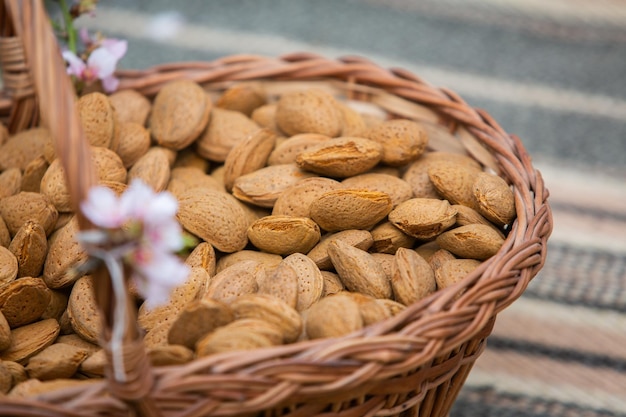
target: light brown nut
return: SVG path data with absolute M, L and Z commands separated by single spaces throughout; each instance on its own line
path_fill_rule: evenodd
M 68 212 L 73 210 L 68 189 L 64 170 L 59 159 L 55 159 L 50 165 L 42 179 L 40 187 L 40 192 L 49 198 L 59 212 Z M 91 147 L 91 157 L 99 182 L 110 181 L 125 183 L 126 181 L 127 172 L 120 158 L 116 153 L 109 149 L 101 147 Z
M 52 141 L 49 131 L 44 128 L 33 128 L 17 133 L 9 138 L 5 143 L 0 146 L 0 172 L 10 168 L 18 168 L 23 171 L 30 161 L 43 155 L 43 151 L 45 144 Z
M 20 169 L 16 167 L 10 168 L 0 173 L 0 199 L 16 194 L 20 191 L 22 179 L 22 173 Z
M 1 363 L 3 364 L 6 371 L 10 376 L 12 381 L 12 385 L 14 386 L 28 380 L 29 378 L 24 366 L 16 362 L 12 361 L 2 361 Z
M 41 319 L 54 319 L 60 321 L 63 314 L 67 309 L 67 304 L 69 301 L 69 295 L 64 291 L 50 290 L 50 301 L 48 305 L 44 311 L 41 315 Z
M 325 193 L 312 203 L 310 207 L 310 217 L 323 229 L 330 232 L 342 230 L 357 229 L 366 230 L 370 229 L 389 214 L 392 208 L 391 198 L 386 193 L 361 190 L 345 189 L 340 189 Z
M 380 173 L 366 173 L 344 179 L 341 184 L 344 188 L 357 189 L 361 189 L 371 191 L 377 191 L 387 193 L 390 197 L 392 201 L 392 206 L 395 207 L 399 204 L 413 197 L 413 193 L 409 184 L 402 179 L 392 175 Z
M 88 257 L 87 253 L 77 241 L 76 236 L 79 230 L 77 218 L 73 217 L 66 225 L 52 234 L 49 239 L 48 244 L 48 252 L 43 269 L 43 278 L 50 289 L 57 289 L 67 287 L 81 276 L 75 267 L 86 261 Z
M 368 139 L 356 137 L 339 137 L 310 147 L 297 155 L 296 160 L 297 165 L 302 169 L 331 177 L 340 178 L 344 178 L 364 173 L 368 171 L 378 164 L 383 154 L 383 147 L 378 143 Z
M 4 361 L 12 361 L 23 364 L 31 357 L 35 355 L 53 343 L 59 333 L 60 328 L 58 322 L 53 319 L 46 319 L 16 328 L 11 331 L 11 345 L 6 349 L 0 352 L 0 358 Z
M 339 293 L 322 299 L 313 305 L 307 312 L 305 326 L 308 338 L 315 339 L 333 337 L 339 337 L 361 329 L 364 325 L 358 303 L 351 297 L 344 293 Z
M 11 342 L 11 330 L 9 324 L 1 311 L 0 312 L 0 352 L 6 349 L 10 346 Z
M 206 242 L 200 242 L 187 257 L 185 260 L 186 264 L 193 268 L 196 267 L 203 268 L 207 272 L 210 277 L 214 276 L 216 272 L 216 256 L 215 251 L 212 245 Z
M 262 264 L 252 260 L 248 260 L 239 262 L 224 269 L 212 277 L 203 298 L 216 300 L 220 302 L 228 304 L 232 302 L 237 298 L 246 294 L 256 293 L 258 289 L 258 274 L 266 272 Z
M 240 112 L 250 117 L 255 109 L 264 105 L 266 101 L 259 87 L 255 85 L 246 83 L 242 83 L 230 87 L 222 93 L 216 103 L 216 107 Z
M 58 217 L 58 213 L 54 206 L 49 198 L 41 194 L 28 192 L 21 192 L 17 194 L 0 200 L 0 215 L 3 219 L 11 236 L 14 236 L 26 221 L 33 220 L 41 224 L 48 235 L 52 232 Z
M 428 143 L 428 137 L 424 128 L 416 122 L 404 119 L 395 119 L 382 122 L 369 129 L 364 136 L 379 143 L 383 146 L 383 153 L 382 162 L 392 166 L 399 166 L 407 164 L 419 158 L 424 152 Z
M 250 115 L 251 119 L 261 127 L 265 128 L 269 128 L 273 130 L 278 133 L 280 133 L 280 129 L 278 127 L 276 123 L 275 116 L 277 105 L 276 103 L 269 103 L 261 106 L 255 109 Z
M 118 132 L 119 138 L 117 147 L 114 150 L 120 157 L 123 163 L 124 167 L 129 168 L 135 164 L 148 150 L 151 142 L 150 133 L 144 126 L 138 123 L 128 122 L 119 123 L 119 128 Z
M 431 256 L 435 254 L 437 251 L 441 249 L 438 244 L 434 241 L 430 241 L 420 245 L 414 250 L 428 262 L 430 261 Z
M 127 179 L 129 184 L 136 179 L 140 180 L 157 192 L 163 191 L 167 187 L 170 177 L 170 168 L 168 160 L 168 150 L 161 147 L 151 147 L 144 155 L 139 158 L 133 166 L 129 169 Z
M 9 373 L 8 368 L 4 363 L 5 362 L 0 362 L 0 395 L 4 396 L 4 395 L 8 393 L 13 386 L 12 375 Z
M 108 361 L 104 349 L 100 349 L 97 351 L 92 353 L 84 360 L 82 362 L 79 367 L 79 372 L 91 378 L 97 378 L 105 376 L 105 370 L 107 366 Z
M 325 135 L 314 133 L 302 133 L 290 137 L 278 144 L 271 153 L 267 161 L 268 165 L 275 165 L 295 163 L 297 156 L 301 153 L 305 152 L 310 148 L 319 144 L 329 141 L 331 138 Z
M 216 265 L 216 272 L 219 272 L 230 266 L 235 264 L 241 261 L 248 260 L 256 261 L 260 263 L 264 266 L 267 273 L 269 273 L 278 267 L 283 258 L 280 255 L 265 253 L 254 250 L 247 250 L 243 250 L 225 255 L 219 258 Z
M 211 161 L 218 162 L 224 162 L 228 154 L 235 145 L 259 129 L 260 126 L 240 112 L 217 108 L 213 108 L 210 122 L 205 130 L 196 142 L 196 148 L 199 155 Z
M 241 176 L 263 168 L 266 164 L 269 156 L 274 147 L 277 137 L 276 133 L 269 129 L 265 128 L 256 131 L 234 145 L 225 160 L 224 165 L 224 185 L 228 191 L 232 190 L 233 185 L 236 179 Z
M 5 222 L 0 214 L 0 247 L 3 247 L 7 248 L 10 244 L 11 240 L 11 236 Z
M 78 334 L 72 333 L 74 334 L 62 335 L 58 336 L 54 343 L 61 343 L 79 348 L 86 351 L 90 354 L 98 351 L 102 348 L 97 345 L 84 340 Z
M 219 301 L 206 298 L 193 301 L 184 307 L 175 319 L 168 331 L 167 340 L 169 344 L 186 346 L 190 349 L 194 349 L 197 341 L 214 330 L 231 322 L 234 320 L 234 314 L 231 308 L 227 305 Z
M 89 388 L 86 387 L 99 381 L 92 379 L 83 380 L 73 379 L 58 379 L 47 381 L 40 381 L 40 380 L 32 378 L 18 384 L 9 392 L 8 397 L 17 398 L 33 398 L 39 395 L 58 390 L 69 389 L 75 389 L 79 391 Z
M 41 156 L 32 160 L 31 160 L 24 170 L 20 187 L 21 191 L 40 193 L 40 184 L 43 177 L 49 166 L 48 162 Z
M 194 168 L 198 169 L 204 173 L 208 173 L 211 167 L 210 162 L 203 158 L 198 155 L 192 147 L 189 147 L 179 151 L 173 165 L 172 166 L 172 170 L 176 168 Z
M 481 170 L 480 165 L 473 159 L 468 156 L 464 155 L 446 152 L 427 152 L 410 164 L 403 175 L 403 179 L 410 184 L 413 191 L 414 196 L 420 198 L 442 198 L 431 181 L 428 174 L 428 170 L 430 166 L 438 161 L 449 161 L 456 164 L 468 165 L 477 171 Z
M 300 217 L 310 217 L 310 205 L 325 192 L 340 189 L 342 185 L 338 181 L 324 177 L 313 177 L 303 179 L 291 186 L 285 189 L 278 197 L 274 204 L 272 211 L 272 215 L 286 215 Z
M 196 167 L 180 167 L 170 170 L 170 179 L 166 190 L 171 193 L 178 199 L 184 194 L 195 188 L 203 188 L 215 191 L 225 192 L 225 188 L 223 184 L 210 175 L 206 174 Z
M 388 280 L 391 281 L 392 276 L 393 272 L 393 267 L 395 260 L 394 254 L 378 253 L 374 252 L 370 254 L 382 267 Z
M 365 120 L 358 111 L 349 106 L 349 104 L 342 102 L 337 102 L 343 118 L 343 124 L 341 134 L 341 136 L 350 136 L 363 137 L 368 128 L 367 124 Z
M 345 291 L 345 287 L 336 273 L 329 271 L 321 271 L 322 276 L 324 280 L 323 290 L 322 297 L 324 297 L 335 294 L 340 292 Z
M 355 230 L 345 230 L 333 233 L 329 233 L 323 236 L 319 243 L 308 252 L 307 256 L 313 260 L 320 270 L 329 270 L 333 268 L 333 266 L 328 253 L 328 247 L 330 243 L 336 240 L 342 240 L 350 245 L 366 251 L 372 246 L 373 242 L 372 236 L 370 232 L 366 230 Z
M 196 188 L 183 193 L 179 199 L 179 207 L 177 218 L 185 229 L 209 243 L 219 250 L 230 253 L 244 248 L 248 242 L 247 235 L 248 224 L 243 210 L 232 196 L 222 192 L 201 188 Z
M 385 305 L 378 303 L 376 298 L 364 294 L 353 292 L 345 292 L 343 293 L 352 298 L 358 304 L 360 313 L 365 327 L 387 319 L 392 316 L 390 311 Z
M 235 299 L 230 305 L 235 315 L 236 319 L 254 318 L 266 321 L 278 327 L 282 332 L 284 343 L 291 343 L 297 339 L 302 329 L 302 320 L 297 311 L 278 298 L 265 294 L 248 294 Z
M 75 282 L 72 288 L 68 302 L 67 311 L 71 326 L 74 331 L 84 339 L 97 345 L 99 333 L 101 328 L 101 315 L 96 303 L 93 277 L 89 275 L 82 277 Z
M 468 166 L 448 161 L 441 160 L 433 163 L 428 170 L 428 174 L 431 181 L 441 196 L 446 199 L 452 204 L 461 204 L 476 209 L 477 205 L 476 197 L 474 196 L 472 186 L 477 177 L 480 172 Z
M 316 133 L 323 134 L 330 137 L 335 137 L 339 135 L 343 127 L 343 115 L 335 98 L 324 90 L 310 89 L 288 92 L 282 95 L 278 101 L 275 115 L 277 124 L 282 131 L 291 136 L 301 133 Z
M 371 235 L 373 240 L 372 251 L 380 253 L 395 254 L 398 248 L 412 248 L 416 239 L 397 228 L 394 224 L 389 221 L 383 221 L 371 230 Z
M 205 129 L 212 113 L 212 103 L 201 86 L 194 81 L 183 79 L 168 82 L 162 87 L 155 97 L 149 119 L 150 131 L 156 143 L 167 148 L 177 150 L 185 148 L 198 138 Z
M 8 130 L 3 122 L 0 121 L 0 146 L 4 144 L 9 138 L 9 134 Z
M 168 345 L 164 346 L 159 346 L 148 350 L 148 357 L 152 366 L 158 366 L 179 365 L 187 363 L 194 359 L 194 351 L 184 346 L 178 345 Z
M 98 92 L 91 92 L 80 97 L 77 103 L 78 111 L 86 140 L 93 146 L 95 146 L 115 149 L 115 146 L 112 147 L 114 140 L 116 124 L 116 116 L 114 108 L 106 95 Z
M 0 288 L 4 287 L 15 280 L 17 276 L 18 272 L 18 263 L 17 259 L 13 253 L 8 249 L 0 245 Z
M 489 226 L 477 224 L 462 226 L 443 233 L 436 240 L 440 247 L 449 251 L 458 257 L 482 260 L 487 259 L 495 254 L 503 244 L 504 240 L 499 233 Z
M 391 284 L 381 265 L 369 253 L 339 240 L 331 243 L 328 248 L 328 252 L 332 262 L 342 282 L 347 289 L 353 292 L 357 292 L 377 298 L 390 298 L 392 294 L 392 289 Z
M 248 238 L 253 245 L 262 251 L 282 255 L 289 255 L 296 252 L 305 253 L 315 246 L 320 239 L 320 230 L 318 225 L 314 221 L 307 217 L 277 216 L 273 216 L 264 217 L 254 222 L 248 229 Z
M 16 280 L 5 286 L 0 291 L 0 310 L 6 319 L 10 327 L 14 328 L 29 324 L 39 319 L 48 306 L 51 297 L 50 291 L 41 278 L 24 277 Z
M 415 198 L 406 201 L 390 212 L 388 217 L 390 222 L 405 233 L 416 238 L 425 240 L 430 239 L 438 235 L 455 224 L 456 218 L 456 210 L 451 207 L 447 200 L 420 198 Z
M 305 255 L 300 253 L 295 253 L 286 257 L 283 262 L 291 267 L 295 270 L 298 277 L 298 294 L 296 306 L 296 310 L 300 312 L 305 310 L 322 297 L 324 281 L 321 272 L 312 259 Z
M 246 328 L 242 329 L 238 328 L 233 329 L 225 326 L 218 329 L 199 340 L 196 346 L 196 356 L 202 357 L 214 354 L 236 351 L 244 351 L 273 346 L 271 340 L 261 333 L 252 332 Z
M 456 259 L 443 263 L 442 266 L 437 271 L 435 275 L 438 289 L 444 289 L 453 285 L 459 282 L 472 271 L 479 266 L 482 262 L 472 259 Z M 459 295 L 463 292 L 459 292 Z
M 503 225 L 511 223 L 515 217 L 516 213 L 515 208 L 515 198 L 512 190 L 503 178 L 493 174 L 480 172 L 473 184 L 473 192 L 477 202 L 477 208 L 480 213 L 493 222 L 498 225 Z
M 19 229 L 8 248 L 15 256 L 18 262 L 18 277 L 36 277 L 40 275 L 47 254 L 48 244 L 44 228 L 37 222 L 29 220 Z
M 435 273 L 441 268 L 443 264 L 450 260 L 456 259 L 456 257 L 450 252 L 444 249 L 439 249 L 433 253 L 430 257 L 428 261 L 429 264 Z
M 168 303 L 151 308 L 149 308 L 145 302 L 141 304 L 137 316 L 137 320 L 141 327 L 149 331 L 159 325 L 170 326 L 177 315 L 184 307 L 193 301 L 202 297 L 208 285 L 210 278 L 205 270 L 201 268 L 196 267 L 191 269 L 186 281 L 171 292 Z M 163 332 L 165 340 L 167 340 L 167 332 L 164 328 Z
M 277 325 L 267 320 L 256 318 L 240 318 L 226 325 L 231 330 L 238 329 L 247 330 L 252 333 L 260 334 L 268 338 L 273 345 L 279 345 L 284 343 L 284 339 L 283 330 Z
M 437 287 L 434 272 L 426 260 L 425 260 L 413 250 L 404 248 L 399 248 L 395 256 L 395 260 L 391 282 L 395 300 L 407 306 L 412 304 L 422 299 L 435 292 Z
M 118 123 L 136 123 L 144 127 L 151 109 L 151 103 L 147 98 L 135 90 L 126 89 L 128 90 L 119 90 L 109 95 L 109 101 L 115 109 L 115 111 Z
M 266 278 L 261 282 L 258 289 L 258 293 L 270 295 L 281 300 L 294 309 L 297 307 L 298 295 L 298 274 L 289 264 L 282 262 L 272 272 L 267 274 Z
M 376 302 L 384 306 L 389 312 L 391 316 L 394 316 L 400 313 L 406 309 L 406 306 L 400 303 L 393 300 L 387 299 L 377 299 Z
M 304 171 L 299 168 L 294 164 L 279 165 L 269 166 L 239 177 L 234 182 L 232 192 L 235 197 L 244 202 L 250 203 L 260 207 L 272 208 L 279 196 L 288 188 L 305 178 L 316 176 L 316 174 Z
M 172 317 L 172 320 L 159 322 L 148 330 L 146 332 L 143 338 L 143 344 L 147 350 L 150 350 L 163 347 L 168 345 L 168 333 L 171 326 L 173 322 L 173 318 L 177 316 L 177 312 L 172 311 L 170 313 Z
M 55 343 L 30 358 L 26 366 L 26 370 L 29 376 L 43 381 L 64 378 L 69 378 L 75 374 L 80 364 L 88 355 L 88 351 L 78 347 L 60 343 Z

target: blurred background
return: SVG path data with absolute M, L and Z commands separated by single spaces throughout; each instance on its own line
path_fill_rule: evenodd
M 538 417 L 543 416 L 626 416 L 626 2 L 619 0 L 299 0 L 233 0 L 227 1 L 101 0 L 93 17 L 81 17 L 77 24 L 129 41 L 129 51 L 121 63 L 121 68 L 144 68 L 164 62 L 213 59 L 238 53 L 274 56 L 302 50 L 334 58 L 346 55 L 362 55 L 385 67 L 400 67 L 412 71 L 434 85 L 453 89 L 472 105 L 487 110 L 507 132 L 520 136 L 550 189 L 555 227 L 549 246 L 548 261 L 521 299 L 500 315 L 486 352 L 479 358 L 453 410 L 451 417 L 488 416 Z

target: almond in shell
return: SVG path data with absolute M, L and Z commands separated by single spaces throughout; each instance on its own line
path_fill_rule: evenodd
M 366 251 L 372 246 L 373 242 L 372 234 L 366 230 L 344 230 L 341 231 L 324 235 L 319 243 L 308 252 L 307 256 L 313 260 L 320 270 L 329 270 L 333 268 L 333 266 L 328 253 L 328 247 L 330 243 L 336 240 L 341 240 L 350 245 Z
M 201 86 L 194 81 L 183 79 L 168 82 L 161 88 L 155 97 L 149 119 L 150 131 L 157 144 L 170 149 L 179 150 L 185 148 L 198 138 L 205 129 L 209 121 L 213 106 L 209 98 Z
M 37 222 L 29 220 L 20 228 L 9 245 L 9 250 L 16 256 L 18 263 L 18 277 L 36 277 L 40 275 L 47 254 L 48 244 L 44 228 Z
M 296 310 L 301 312 L 309 308 L 314 303 L 322 297 L 324 281 L 321 272 L 312 259 L 305 255 L 300 253 L 295 253 L 284 258 L 283 263 L 289 266 L 295 270 L 298 278 L 297 286 L 298 288 L 298 293 L 296 306 Z
M 392 208 L 392 201 L 388 194 L 382 192 L 350 189 L 341 189 L 326 192 L 311 204 L 310 211 L 310 217 L 323 229 L 330 232 L 342 230 L 357 229 L 366 230 L 370 229 L 389 214 Z
M 393 225 L 408 235 L 416 238 L 425 240 L 430 239 L 438 235 L 455 224 L 456 218 L 456 210 L 445 200 L 422 198 L 413 198 L 402 203 L 390 212 L 388 218 Z
M 479 224 L 470 224 L 472 225 L 462 226 L 448 231 L 438 236 L 436 240 L 440 247 L 449 251 L 459 257 L 481 260 L 485 260 L 496 254 L 505 241 L 502 237 L 493 227 Z
M 218 273 L 211 279 L 204 297 L 228 304 L 232 302 L 236 299 L 246 294 L 256 293 L 258 289 L 258 274 L 265 274 L 264 267 L 257 262 L 251 261 L 242 261 L 232 265 Z
M 402 119 L 396 119 L 383 122 L 369 129 L 365 134 L 366 137 L 379 143 L 383 146 L 383 151 L 382 162 L 388 165 L 395 166 L 399 166 L 407 164 L 415 160 L 424 153 L 428 142 L 428 137 L 425 129 L 418 123 L 410 120 Z
M 89 352 L 79 347 L 61 343 L 55 343 L 30 358 L 26 367 L 29 376 L 43 381 L 72 377 L 78 369 L 81 362 L 88 356 Z
M 151 109 L 151 102 L 143 95 L 136 90 L 128 89 L 124 90 L 119 90 L 108 96 L 111 104 L 115 109 L 117 120 L 119 124 L 128 123 L 135 123 L 144 127 Z
M 314 133 L 303 133 L 292 136 L 278 144 L 268 157 L 268 165 L 275 165 L 295 163 L 297 156 L 301 153 L 305 152 L 310 148 L 319 144 L 329 141 L 331 138 L 325 135 Z
M 4 361 L 14 361 L 23 364 L 30 358 L 52 344 L 59 334 L 60 327 L 57 321 L 53 319 L 42 320 L 16 328 L 11 331 L 11 343 L 8 348 L 0 352 L 0 358 Z
M 322 177 L 312 177 L 303 179 L 284 190 L 278 197 L 274 204 L 272 211 L 272 215 L 286 215 L 300 217 L 310 217 L 310 207 L 313 202 L 326 192 L 339 189 L 341 188 L 341 183 L 333 179 Z
M 234 320 L 234 315 L 230 307 L 219 301 L 206 298 L 200 300 L 196 300 L 186 305 L 173 322 L 168 332 L 168 343 L 175 345 L 182 345 L 194 350 L 196 342 L 214 330 L 231 322 Z
M 44 128 L 33 128 L 17 133 L 9 138 L 5 143 L 0 146 L 0 172 L 10 168 L 18 168 L 23 171 L 32 160 L 43 155 L 43 151 L 45 144 L 52 141 L 49 131 Z
M 15 280 L 18 274 L 18 261 L 14 254 L 8 249 L 6 247 L 0 246 L 0 288 L 4 287 Z
M 496 224 L 501 226 L 511 223 L 516 215 L 515 208 L 515 198 L 512 190 L 503 178 L 493 174 L 482 172 L 476 177 L 473 186 L 473 191 L 477 204 L 477 210 L 487 218 Z
M 40 193 L 40 184 L 43 177 L 49 166 L 49 164 L 42 155 L 39 157 L 31 160 L 24 170 L 20 187 L 21 187 L 21 191 L 33 192 Z
M 332 262 L 342 282 L 348 290 L 364 294 L 369 295 L 375 298 L 391 298 L 392 292 L 391 284 L 381 265 L 367 252 L 352 246 L 344 242 L 338 240 L 331 243 L 328 247 L 328 252 Z
M 163 191 L 167 187 L 170 177 L 169 153 L 167 149 L 160 147 L 151 147 L 143 156 L 142 155 L 128 171 L 127 180 L 129 184 L 136 179 L 140 180 L 157 192 Z
M 119 123 L 119 129 L 118 133 L 119 137 L 117 148 L 113 150 L 121 157 L 124 167 L 129 168 L 135 164 L 149 149 L 151 143 L 149 131 L 142 125 L 138 123 L 129 122 Z
M 218 108 L 214 108 L 211 113 L 211 118 L 210 122 L 205 130 L 196 142 L 196 150 L 199 155 L 211 161 L 218 162 L 224 162 L 228 154 L 235 145 L 259 129 L 260 126 L 243 114 L 237 111 Z
M 368 139 L 356 137 L 342 137 L 327 141 L 310 147 L 297 155 L 296 160 L 297 165 L 302 169 L 323 175 L 336 178 L 344 178 L 364 173 L 376 166 L 381 159 L 383 154 L 383 147 L 378 143 Z
M 325 91 L 317 89 L 310 89 L 288 92 L 282 95 L 277 103 L 276 114 L 276 122 L 280 129 L 288 135 L 292 136 L 301 133 L 317 133 L 332 137 L 336 137 L 341 133 L 343 126 L 343 115 L 335 98 L 329 93 Z
M 276 133 L 266 128 L 258 130 L 236 144 L 228 154 L 224 163 L 224 184 L 227 190 L 232 190 L 235 179 L 241 176 L 255 171 L 264 167 L 270 154 L 274 147 L 277 137 Z
M 255 109 L 265 104 L 266 100 L 258 87 L 252 84 L 242 83 L 227 88 L 220 96 L 216 103 L 216 107 L 240 112 L 249 117 Z
M 404 248 L 400 248 L 396 253 L 393 271 L 391 281 L 395 300 L 407 306 L 416 302 L 435 292 L 436 288 L 435 274 L 429 263 L 413 250 Z
M 258 293 L 261 294 L 268 294 L 285 302 L 286 304 L 295 309 L 297 307 L 298 295 L 298 276 L 295 270 L 287 263 L 281 262 L 272 272 L 267 274 L 266 278 L 259 284 Z
M 265 252 L 283 255 L 289 255 L 296 252 L 305 253 L 309 251 L 319 241 L 321 236 L 319 227 L 314 221 L 307 217 L 298 217 L 273 215 L 264 217 L 254 222 L 248 229 L 248 238 L 253 245 Z
M 58 213 L 51 200 L 44 195 L 31 192 L 21 192 L 15 195 L 0 199 L 0 215 L 3 219 L 11 236 L 15 235 L 25 222 L 32 220 L 42 225 L 48 236 L 51 233 L 54 227 L 58 217 Z
M 358 330 L 362 329 L 364 325 L 362 316 L 359 308 L 359 304 L 351 297 L 344 293 L 339 293 L 322 299 L 310 307 L 307 312 L 305 326 L 307 336 L 311 339 L 315 339 L 342 336 Z
M 14 281 L 0 289 L 0 310 L 6 319 L 10 327 L 14 328 L 29 324 L 38 320 L 46 309 L 50 301 L 51 296 L 50 291 L 41 278 L 24 277 Z
M 372 191 L 377 191 L 387 193 L 391 198 L 393 207 L 413 197 L 413 193 L 409 184 L 402 179 L 392 175 L 380 173 L 367 173 L 347 178 L 342 181 L 343 188 L 358 189 L 362 189 Z
M 13 167 L 15 168 L 10 168 L 0 173 L 0 199 L 16 194 L 20 191 L 22 178 L 22 173 L 19 168 Z
M 86 140 L 93 146 L 116 149 L 116 141 L 116 116 L 114 108 L 106 95 L 98 92 L 93 92 L 81 96 L 77 102 L 77 106 L 81 122 Z

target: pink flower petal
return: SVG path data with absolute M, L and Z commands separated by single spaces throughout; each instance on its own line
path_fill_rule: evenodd
M 87 60 L 87 65 L 90 70 L 92 70 L 99 79 L 104 79 L 110 76 L 114 73 L 117 64 L 117 60 L 114 55 L 110 53 L 107 49 L 101 47 L 94 50 L 89 56 Z
M 128 42 L 125 40 L 121 40 L 110 38 L 106 38 L 101 41 L 100 45 L 110 52 L 116 59 L 116 61 L 120 60 L 127 52 Z
M 77 77 L 82 79 L 83 74 L 86 68 L 85 62 L 81 59 L 72 51 L 67 50 L 62 52 L 62 56 L 68 64 L 67 72 L 69 75 L 73 75 Z
M 105 77 L 101 79 L 103 89 L 108 93 L 111 93 L 117 90 L 118 87 L 120 82 L 119 79 L 113 76 L 108 76 L 110 77 Z
M 134 179 L 130 184 L 122 196 L 120 201 L 121 211 L 127 216 L 138 220 L 143 221 L 145 217 L 146 207 L 155 196 L 155 192 L 147 185 L 139 179 Z
M 81 208 L 84 214 L 94 225 L 105 228 L 116 228 L 121 226 L 125 220 L 119 210 L 119 200 L 113 191 L 105 187 L 98 186 L 91 189 L 88 195 L 88 199 L 81 203 Z

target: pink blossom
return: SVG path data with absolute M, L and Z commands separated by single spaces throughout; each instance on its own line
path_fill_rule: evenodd
M 140 227 L 127 229 L 128 236 L 122 260 L 132 267 L 135 271 L 132 277 L 136 284 L 140 295 L 144 298 L 148 306 L 156 306 L 167 301 L 172 290 L 184 282 L 190 270 L 174 253 L 184 247 L 182 228 L 175 218 L 178 207 L 176 199 L 168 192 L 157 193 L 140 180 L 133 180 L 124 193 L 119 198 L 110 189 L 100 186 L 91 189 L 87 200 L 81 204 L 81 208 L 86 217 L 98 227 L 109 229 L 123 229 L 127 225 L 140 225 Z
M 120 81 L 114 75 L 115 70 L 118 62 L 126 52 L 127 48 L 127 41 L 123 40 L 106 39 L 99 42 L 102 45 L 92 51 L 89 55 L 86 62 L 73 52 L 68 50 L 63 52 L 62 56 L 69 64 L 67 70 L 68 74 L 76 76 L 79 80 L 90 83 L 100 79 L 103 87 L 105 91 L 110 92 L 115 91 Z

